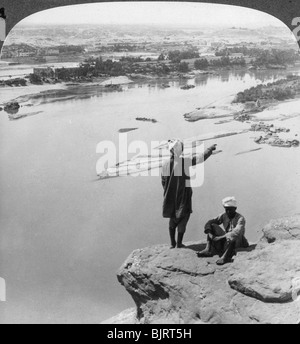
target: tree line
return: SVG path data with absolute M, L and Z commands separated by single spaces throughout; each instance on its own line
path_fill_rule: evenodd
M 279 80 L 273 83 L 269 83 L 266 85 L 262 84 L 251 88 L 237 94 L 234 103 L 243 103 L 251 101 L 255 102 L 260 99 L 273 99 L 281 101 L 292 98 L 296 95 L 300 93 L 300 76 L 290 75 L 285 79 Z
M 246 62 L 244 58 L 237 58 L 231 59 L 228 57 L 223 56 L 219 59 L 211 60 L 209 61 L 205 58 L 201 59 L 197 59 L 194 63 L 194 68 L 198 70 L 204 70 L 208 68 L 209 67 L 222 67 L 239 66 L 243 67 L 246 66 Z
M 214 54 L 219 57 L 227 57 L 234 53 L 241 53 L 245 55 L 243 56 L 248 56 L 252 59 L 251 64 L 255 66 L 281 65 L 292 64 L 300 60 L 300 56 L 299 56 L 298 52 L 292 49 L 287 50 L 275 49 L 270 50 L 258 48 L 249 48 L 245 46 L 241 47 L 237 47 L 220 49 Z

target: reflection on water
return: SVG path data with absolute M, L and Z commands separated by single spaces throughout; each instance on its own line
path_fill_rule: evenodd
M 133 249 L 168 242 L 167 222 L 161 216 L 162 189 L 159 177 L 118 178 L 99 182 L 96 177 L 96 163 L 100 156 L 96 154 L 96 145 L 103 140 L 110 140 L 118 146 L 118 131 L 123 128 L 138 128 L 128 133 L 128 141 L 142 140 L 150 145 L 151 140 L 163 140 L 173 137 L 187 138 L 216 131 L 244 130 L 248 124 L 242 123 L 226 123 L 216 126 L 212 119 L 191 123 L 184 121 L 183 114 L 256 85 L 262 78 L 265 82 L 284 75 L 284 71 L 258 72 L 259 78 L 252 72 L 226 72 L 221 75 L 201 75 L 194 80 L 170 81 L 170 88 L 161 88 L 163 81 L 125 86 L 122 92 L 101 92 L 100 88 L 80 85 L 69 89 L 64 93 L 42 94 L 26 100 L 25 105 L 34 104 L 34 111 L 42 111 L 38 115 L 10 122 L 6 116 L 0 116 L 0 269 L 2 276 L 7 281 L 9 302 L 0 306 L 0 322 L 99 322 L 133 305 L 130 298 L 116 280 L 116 271 Z M 252 242 L 260 235 L 256 232 L 271 218 L 291 214 L 299 208 L 299 154 L 295 157 L 296 150 L 268 147 L 246 154 L 235 155 L 258 147 L 248 134 L 218 139 L 218 148 L 223 152 L 209 159 L 205 167 L 205 184 L 194 192 L 194 211 L 186 236 L 186 240 L 204 240 L 203 228 L 205 221 L 222 211 L 220 201 L 224 196 L 235 195 L 239 202 L 239 211 L 247 218 L 247 237 Z M 181 90 L 180 85 L 195 81 L 196 87 L 190 90 Z M 137 117 L 155 118 L 158 123 L 136 121 Z M 27 112 L 28 108 L 23 106 L 17 115 Z M 295 125 L 299 124 L 299 120 L 295 118 Z

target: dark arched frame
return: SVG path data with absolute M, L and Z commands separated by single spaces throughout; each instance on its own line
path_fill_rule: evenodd
M 300 0 L 189 0 L 191 1 L 183 0 L 179 1 L 188 2 L 211 3 L 230 5 L 241 6 L 258 10 L 269 14 L 279 19 L 289 27 L 291 31 L 297 32 L 298 36 L 298 43 L 300 47 L 300 29 L 296 31 L 297 27 L 300 27 Z M 115 2 L 110 0 L 1 0 L 1 7 L 5 7 L 6 18 L 7 16 L 6 23 L 7 35 L 15 25 L 23 19 L 37 12 L 57 7 L 80 4 L 90 3 Z M 2 47 L 3 42 L 0 42 L 0 50 Z M 132 1 L 141 2 L 141 0 L 130 0 Z

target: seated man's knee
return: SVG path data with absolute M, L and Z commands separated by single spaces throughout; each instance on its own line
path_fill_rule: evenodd
M 212 234 L 213 232 L 213 228 L 211 224 L 208 225 L 207 223 L 204 228 L 204 233 L 207 234 Z
M 213 235 L 219 237 L 217 236 L 222 236 L 226 234 L 226 233 L 220 226 L 216 224 L 212 224 L 211 227 L 211 232 Z

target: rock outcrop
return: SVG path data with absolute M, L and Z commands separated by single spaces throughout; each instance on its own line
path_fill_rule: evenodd
M 10 102 L 12 103 L 7 103 L 4 108 L 4 112 L 5 111 L 10 114 L 15 114 L 19 111 L 20 107 L 20 104 L 17 102 Z
M 294 147 L 298 147 L 300 143 L 299 141 L 294 138 L 284 139 L 281 138 L 276 134 L 281 133 L 287 133 L 291 131 L 289 130 L 291 129 L 279 127 L 281 128 L 277 128 L 272 124 L 266 124 L 263 122 L 259 122 L 261 123 L 251 125 L 250 131 L 255 131 L 266 132 L 265 136 L 260 136 L 254 139 L 254 141 L 258 144 L 268 144 L 272 146 L 281 147 L 288 147 L 286 148 Z
M 186 249 L 177 249 L 171 250 L 164 245 L 140 249 L 133 252 L 120 269 L 118 273 L 118 280 L 130 294 L 135 302 L 137 307 L 136 311 L 130 310 L 106 322 L 107 323 L 172 324 L 208 323 L 213 324 L 268 323 L 273 324 L 280 323 L 300 323 L 300 300 L 298 296 L 300 289 L 300 215 L 272 221 L 263 228 L 263 236 L 259 242 L 246 250 L 240 250 L 232 263 L 220 267 L 215 264 L 218 257 L 208 258 L 197 258 L 196 251 L 203 249 L 204 245 L 197 243 L 189 243 Z

